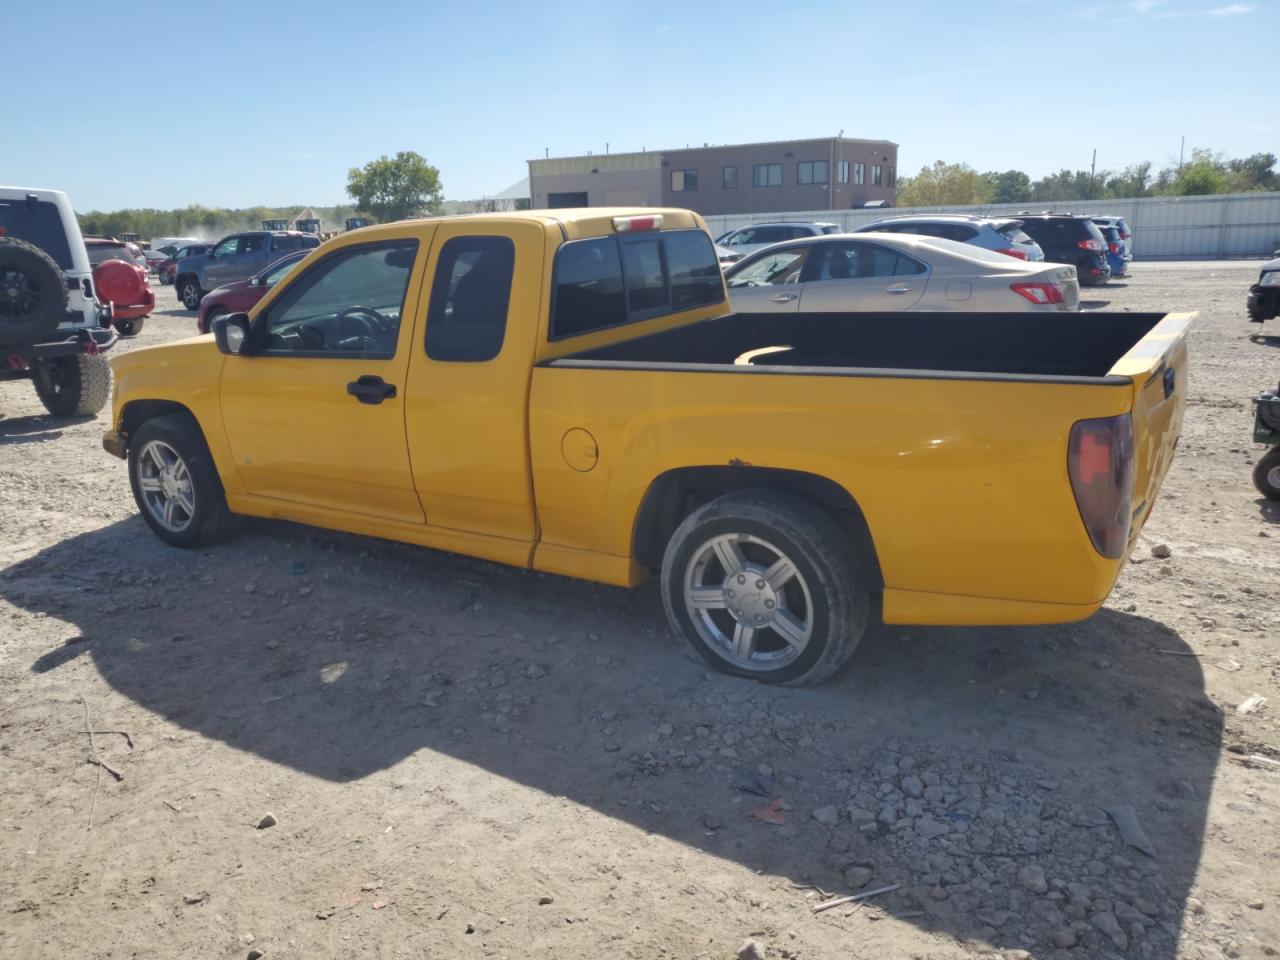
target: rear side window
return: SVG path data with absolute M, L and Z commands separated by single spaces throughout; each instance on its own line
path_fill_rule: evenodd
M 1014 243 L 1029 243 L 1034 242 L 1030 236 L 1022 230 L 1021 224 L 1016 223 L 1009 223 L 998 228 L 998 232 L 1007 240 Z
M 495 358 L 501 350 L 504 338 L 514 269 L 514 243 L 507 237 L 468 236 L 451 238 L 442 248 L 432 287 L 425 338 L 425 353 L 434 360 L 464 362 L 483 362 Z
M 45 252 L 65 271 L 73 268 L 70 250 L 57 205 L 46 201 L 0 200 L 0 236 L 12 237 L 32 244 Z
M 696 229 L 619 238 L 607 237 L 565 243 L 555 256 L 554 295 L 549 339 L 556 340 L 633 321 L 724 301 L 723 284 L 713 244 L 705 233 Z
M 923 235 L 946 239 L 958 242 L 966 242 L 977 236 L 978 231 L 972 227 L 960 224 L 946 223 L 919 223 L 917 227 L 917 232 Z
M 283 236 L 277 236 L 272 238 L 271 243 L 272 250 L 282 251 L 295 250 L 299 249 L 303 246 L 301 237 Z
M 828 225 L 823 227 L 821 231 L 823 235 L 828 235 L 841 232 L 841 228 L 836 225 Z

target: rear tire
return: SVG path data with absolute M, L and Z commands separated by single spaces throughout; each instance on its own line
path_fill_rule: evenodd
M 63 320 L 67 311 L 67 292 L 62 271 L 54 260 L 38 247 L 15 238 L 0 236 L 0 347 L 17 347 L 39 343 L 48 338 Z
M 183 414 L 170 414 L 145 421 L 130 438 L 128 457 L 129 475 L 134 498 L 144 519 L 155 534 L 170 545 L 188 548 L 214 543 L 229 536 L 235 531 L 237 519 L 228 508 L 223 487 L 202 433 L 193 419 Z
M 1272 500 L 1280 500 L 1280 445 L 1271 448 L 1259 461 L 1255 466 L 1253 473 L 1253 480 L 1258 491 L 1266 498 Z
M 106 358 L 99 354 L 80 354 L 33 362 L 32 367 L 33 380 L 37 396 L 50 414 L 56 417 L 89 416 L 97 414 L 106 404 L 110 396 L 112 379 L 111 370 Z
M 138 335 L 142 330 L 144 326 L 145 317 L 133 319 L 112 321 L 117 331 L 121 336 L 130 337 Z
M 691 513 L 675 531 L 665 553 L 661 576 L 664 605 L 674 634 L 690 651 L 720 672 L 773 684 L 804 686 L 820 684 L 848 661 L 866 629 L 870 607 L 868 579 L 852 547 L 829 515 L 794 497 L 766 490 L 737 492 L 721 496 Z

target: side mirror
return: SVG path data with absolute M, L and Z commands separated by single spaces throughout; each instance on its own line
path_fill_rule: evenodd
M 261 281 L 259 276 L 255 275 L 256 276 L 251 277 L 248 284 L 252 287 L 257 287 L 261 285 Z
M 222 354 L 245 356 L 253 354 L 249 318 L 247 313 L 236 313 L 215 318 L 211 327 L 218 349 Z

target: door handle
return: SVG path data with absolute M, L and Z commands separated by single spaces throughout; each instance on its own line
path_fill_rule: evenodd
M 912 285 L 901 285 L 891 286 L 886 288 L 886 293 L 897 294 L 904 294 L 914 290 Z
M 787 303 L 798 299 L 798 295 L 792 294 L 779 294 L 769 299 L 775 303 Z
M 381 377 L 374 375 L 363 375 L 347 385 L 347 393 L 363 404 L 380 404 L 384 399 L 396 397 L 396 388 L 394 384 L 385 383 Z

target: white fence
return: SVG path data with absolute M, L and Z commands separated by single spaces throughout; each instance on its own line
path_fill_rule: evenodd
M 1135 257 L 1148 259 L 1252 257 L 1269 256 L 1280 247 L 1280 192 L 1184 197 L 1165 197 L 1122 200 L 916 208 L 826 210 L 786 213 L 714 216 L 705 217 L 714 236 L 748 223 L 784 220 L 815 220 L 837 223 L 846 230 L 890 216 L 908 213 L 968 213 L 992 216 L 1047 209 L 1093 215 L 1124 216 L 1133 233 L 1132 248 Z

